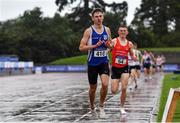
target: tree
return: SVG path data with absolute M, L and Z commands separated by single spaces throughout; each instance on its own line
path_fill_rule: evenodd
M 169 26 L 173 26 L 172 23 L 176 24 L 175 25 L 174 30 L 179 30 L 179 26 L 180 16 L 178 12 L 178 9 L 180 12 L 180 2 L 179 4 L 178 0 L 155 0 L 151 1 L 147 0 L 142 0 L 141 8 L 139 9 L 137 9 L 137 11 L 135 15 L 136 17 L 135 16 L 136 20 L 138 17 L 139 21 L 143 22 L 144 26 L 147 27 L 151 27 L 150 29 L 160 37 L 163 35 L 167 34 L 167 33 L 172 30 L 169 30 Z
M 175 23 L 175 32 L 180 32 L 180 13 L 179 15 L 180 8 L 180 4 L 179 0 L 172 0 L 170 1 L 169 2 L 169 11 L 171 12 L 169 12 L 171 20 L 171 22 Z
M 23 15 L 13 20 L 9 20 L 0 24 L 0 53 L 3 54 L 15 54 L 19 56 L 20 60 L 32 60 L 36 63 L 47 63 L 56 59 L 71 56 L 78 55 L 79 51 L 78 52 L 79 38 L 79 33 L 72 30 L 69 19 L 66 18 L 68 17 L 62 17 L 58 14 L 55 14 L 53 18 L 44 18 L 43 19 L 41 10 L 38 8 L 34 8 L 36 9 L 25 11 Z
M 70 13 L 65 15 L 73 22 L 74 31 L 83 31 L 89 24 L 90 26 L 91 21 L 90 16 L 90 12 L 91 12 L 93 8 L 98 8 L 96 7 L 102 8 L 105 12 L 107 7 L 111 8 L 111 10 L 115 13 L 119 13 L 119 15 L 124 14 L 122 15 L 127 15 L 127 4 L 126 2 L 118 3 L 112 2 L 114 3 L 109 4 L 105 2 L 102 0 L 79 0 L 81 1 L 75 0 L 56 0 L 56 5 L 59 6 L 59 10 L 60 12 L 67 6 L 76 2 L 77 2 L 77 6 L 76 7 L 72 7 L 71 11 L 73 11 Z M 83 30 L 80 30 L 81 29 Z
M 174 34 L 171 32 L 175 32 L 179 30 L 180 17 L 179 16 L 178 10 L 180 10 L 180 2 L 179 4 L 178 0 L 155 0 L 151 1 L 147 0 L 142 0 L 142 3 L 140 8 L 136 10 L 135 18 L 134 19 L 131 25 L 131 28 L 135 30 L 135 32 L 139 38 L 139 40 L 143 40 L 143 38 L 145 38 L 149 40 L 148 42 L 152 42 L 148 45 L 149 47 L 156 46 L 167 46 L 171 44 L 168 44 L 164 43 L 164 36 L 170 36 L 169 33 L 172 34 Z M 144 30 L 146 33 L 143 34 Z M 150 33 L 151 35 L 151 36 L 149 35 Z
M 113 14 L 110 12 L 106 12 L 105 14 L 105 18 L 104 23 L 106 26 L 107 24 L 109 28 L 110 27 L 112 35 L 112 37 L 117 37 L 118 36 L 118 32 L 117 34 L 119 26 L 122 24 L 126 25 L 125 17 L 127 16 L 126 13 L 123 13 L 123 14 L 120 12 L 114 12 Z

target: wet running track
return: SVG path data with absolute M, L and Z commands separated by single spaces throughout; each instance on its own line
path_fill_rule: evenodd
M 2 77 L 0 79 L 0 122 L 64 122 L 103 122 L 107 123 L 112 122 L 149 122 L 154 122 L 157 114 L 158 100 L 160 95 L 161 87 L 161 82 L 163 78 L 163 74 L 156 74 L 151 81 L 145 83 L 143 76 L 138 82 L 138 89 L 131 91 L 128 88 L 127 94 L 127 98 L 125 104 L 125 109 L 128 113 L 124 116 L 120 114 L 119 105 L 119 97 L 120 93 L 112 95 L 109 88 L 107 99 L 105 105 L 106 118 L 102 119 L 93 116 L 89 113 L 88 102 L 88 90 L 87 73 L 50 73 L 48 74 L 39 74 L 18 76 Z M 96 104 L 98 105 L 99 100 L 99 96 L 100 84 L 98 87 L 96 98 Z

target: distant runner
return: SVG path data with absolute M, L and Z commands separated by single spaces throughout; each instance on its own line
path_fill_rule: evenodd
M 146 82 L 151 79 L 151 68 L 150 70 L 151 66 L 152 61 L 151 63 L 152 60 L 150 55 L 148 51 L 146 50 L 145 50 L 143 55 L 142 58 L 141 63 L 143 66 L 144 70 L 145 82 Z

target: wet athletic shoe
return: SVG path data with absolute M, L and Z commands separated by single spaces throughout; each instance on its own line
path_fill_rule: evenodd
M 98 113 L 97 115 L 96 109 L 91 110 L 93 109 L 91 109 L 90 113 L 93 118 L 98 118 Z
M 123 116 L 124 115 L 128 113 L 123 109 L 125 108 L 120 108 L 120 112 Z
M 106 116 L 104 109 L 104 107 L 99 107 L 99 117 L 101 118 L 105 118 Z

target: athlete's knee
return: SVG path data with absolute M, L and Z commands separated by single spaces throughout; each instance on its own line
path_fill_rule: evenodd
M 117 89 L 112 88 L 111 90 L 112 94 L 116 94 L 117 93 Z
M 96 91 L 96 89 L 90 89 L 89 92 L 91 93 L 95 93 Z
M 94 85 L 95 86 L 90 86 L 89 90 L 91 93 L 95 93 L 96 92 L 96 88 L 98 88 Z

